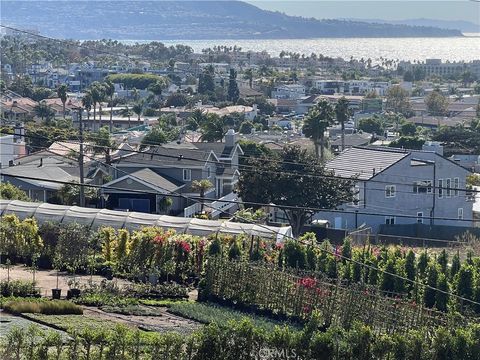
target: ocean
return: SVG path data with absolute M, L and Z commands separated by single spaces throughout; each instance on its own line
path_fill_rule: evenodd
M 168 45 L 182 44 L 191 46 L 195 52 L 199 52 L 203 49 L 217 45 L 233 46 L 238 45 L 244 50 L 261 51 L 265 50 L 273 56 L 277 56 L 282 50 L 308 55 L 313 52 L 327 56 L 334 57 L 365 59 L 371 58 L 374 63 L 381 63 L 381 58 L 405 60 L 424 60 L 428 58 L 442 59 L 444 61 L 462 61 L 480 60 L 480 34 L 466 34 L 466 37 L 434 38 L 337 38 L 303 39 L 245 40 L 158 40 Z M 145 41 L 122 41 L 130 43 Z

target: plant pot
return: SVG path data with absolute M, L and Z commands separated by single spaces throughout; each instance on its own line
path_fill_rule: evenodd
M 61 297 L 61 291 L 63 290 L 59 289 L 55 288 L 56 289 L 52 289 L 52 299 L 60 299 Z
M 80 296 L 81 290 L 79 289 L 69 289 L 67 292 L 67 299 L 76 298 Z

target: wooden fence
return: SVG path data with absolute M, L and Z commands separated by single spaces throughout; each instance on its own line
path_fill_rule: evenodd
M 401 299 L 386 296 L 375 288 L 359 285 L 349 285 L 328 281 L 318 273 L 297 273 L 255 263 L 235 261 L 219 258 L 210 259 L 206 270 L 205 285 L 202 297 L 211 301 L 226 303 L 248 310 L 281 318 L 287 318 L 303 321 L 308 320 L 313 310 L 320 310 L 327 325 L 337 325 L 348 328 L 357 320 L 371 326 L 378 333 L 389 333 L 402 332 L 414 328 L 434 328 L 440 326 L 448 326 L 451 319 L 444 314 Z M 458 322 L 466 322 L 465 318 L 454 320 Z

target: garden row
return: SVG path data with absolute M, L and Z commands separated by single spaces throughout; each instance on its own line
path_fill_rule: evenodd
M 99 327 L 85 328 L 79 331 L 70 331 L 68 340 L 55 331 L 45 332 L 33 326 L 27 329 L 13 328 L 5 337 L 0 346 L 0 353 L 3 359 L 75 359 L 121 359 L 126 360 L 155 359 L 176 360 L 189 359 L 194 360 L 289 359 L 357 359 L 361 360 L 374 359 L 418 359 L 422 360 L 437 359 L 478 359 L 480 355 L 480 326 L 476 325 L 454 330 L 440 328 L 427 340 L 422 329 L 411 330 L 402 335 L 393 335 L 375 336 L 369 327 L 356 324 L 349 330 L 333 327 L 323 331 L 318 330 L 320 325 L 315 315 L 309 323 L 301 332 L 293 332 L 285 327 L 276 327 L 272 332 L 256 328 L 248 319 L 223 325 L 211 324 L 188 336 L 172 333 L 146 333 L 119 325 L 112 329 Z
M 46 222 L 39 227 L 34 219 L 19 220 L 15 215 L 5 215 L 0 223 L 0 253 L 11 262 L 20 261 L 42 267 L 54 266 L 58 269 L 65 269 L 75 272 L 99 273 L 108 276 L 115 275 L 138 281 L 163 282 L 173 280 L 180 283 L 198 283 L 210 258 L 218 256 L 232 260 L 244 260 L 265 263 L 281 269 L 292 268 L 320 273 L 330 282 L 340 279 L 343 283 L 369 285 L 395 297 L 407 298 L 412 302 L 443 311 L 480 312 L 480 307 L 472 305 L 471 300 L 480 304 L 480 258 L 470 251 L 463 263 L 457 253 L 450 258 L 445 250 L 438 255 L 431 255 L 426 250 L 417 255 L 410 249 L 367 246 L 353 248 L 347 237 L 342 247 L 333 247 L 327 240 L 318 245 L 313 234 L 307 233 L 297 241 L 278 243 L 256 237 L 213 234 L 207 238 L 177 233 L 157 227 L 147 227 L 133 231 L 104 227 L 94 231 L 85 226 L 73 223 L 65 225 Z

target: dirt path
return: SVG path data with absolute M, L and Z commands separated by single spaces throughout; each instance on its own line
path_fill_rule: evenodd
M 168 313 L 166 308 L 154 308 L 160 313 L 156 316 L 139 316 L 110 313 L 105 312 L 97 308 L 89 307 L 84 307 L 84 315 L 91 317 L 123 323 L 127 325 L 134 326 L 144 330 L 163 332 L 175 331 L 183 334 L 190 333 L 199 328 L 201 324 L 197 322 Z
M 51 289 L 56 288 L 57 284 L 57 272 L 54 270 L 37 270 L 35 273 L 35 280 L 42 296 L 51 297 Z M 33 273 L 31 269 L 25 266 L 18 265 L 10 267 L 9 276 L 10 280 L 33 280 Z M 68 281 L 74 277 L 63 272 L 59 272 L 58 287 L 62 289 L 62 296 L 66 296 L 67 291 L 69 288 Z M 99 283 L 106 278 L 96 275 L 92 276 L 86 275 L 76 276 L 76 278 L 82 285 L 87 284 L 91 280 L 95 283 Z M 8 276 L 6 268 L 2 267 L 0 270 L 0 280 L 5 280 Z M 121 286 L 128 284 L 128 281 L 121 279 L 113 279 Z

